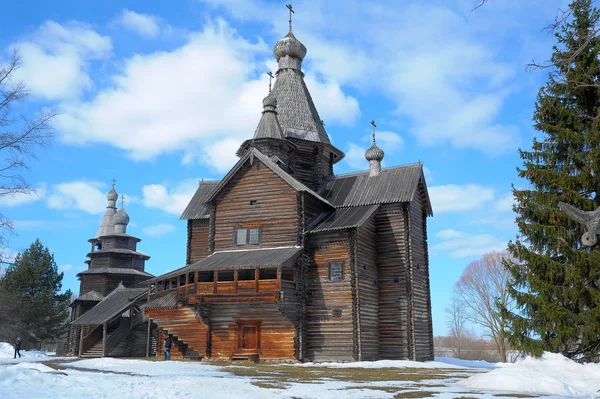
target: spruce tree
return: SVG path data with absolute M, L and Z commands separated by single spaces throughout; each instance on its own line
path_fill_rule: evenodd
M 66 330 L 67 326 L 68 308 L 71 295 L 70 289 L 61 294 L 63 272 L 59 273 L 53 254 L 37 239 L 30 247 L 16 256 L 14 263 L 7 268 L 6 273 L 0 281 L 0 289 L 11 295 L 15 300 L 16 308 L 11 312 L 9 321 L 23 333 L 31 334 L 41 341 L 49 341 L 62 335 Z
M 590 0 L 577 0 L 570 3 L 571 17 L 556 34 L 557 42 L 553 49 L 552 68 L 547 82 L 539 91 L 533 117 L 535 129 L 542 133 L 540 140 L 534 139 L 531 151 L 519 151 L 524 166 L 518 169 L 519 176 L 529 181 L 529 188 L 520 190 L 514 188 L 516 220 L 520 233 L 516 240 L 509 243 L 509 250 L 518 261 L 506 264 L 513 278 L 508 291 L 516 300 L 518 311 L 508 315 L 511 322 L 509 334 L 511 344 L 538 357 L 544 351 L 558 352 L 575 359 L 591 359 L 600 352 L 600 252 L 598 248 L 585 247 L 580 239 L 586 229 L 556 207 L 562 201 L 583 210 L 593 210 L 600 206 L 600 66 L 598 58 L 600 51 L 600 40 L 596 33 L 600 15 Z

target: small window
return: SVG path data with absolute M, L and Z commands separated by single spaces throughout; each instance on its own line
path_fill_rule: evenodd
M 259 274 L 259 279 L 262 280 L 272 280 L 277 279 L 277 269 L 271 268 L 267 268 L 269 269 L 260 269 Z
M 260 228 L 237 228 L 235 234 L 235 245 L 245 245 L 249 244 L 252 245 L 256 245 L 260 244 Z
M 256 206 L 257 204 L 257 200 L 251 200 L 250 203 L 251 206 Z
M 332 310 L 332 317 L 341 317 L 342 315 L 342 309 L 340 308 L 335 308 L 333 309 Z
M 333 262 L 329 264 L 329 280 L 332 281 L 342 281 L 343 279 L 343 262 Z
M 214 280 L 214 272 L 210 271 L 203 271 L 198 273 L 198 282 L 213 282 Z
M 247 229 L 243 228 L 239 228 L 241 229 L 237 229 L 237 233 L 236 242 L 237 245 L 245 245 L 247 241 Z
M 192 273 L 189 273 L 189 284 L 194 284 L 195 280 L 194 281 L 195 277 L 195 273 L 194 272 L 190 272 Z

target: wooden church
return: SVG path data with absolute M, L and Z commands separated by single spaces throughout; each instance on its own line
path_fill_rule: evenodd
M 145 281 L 152 289 L 143 311 L 164 334 L 173 334 L 178 353 L 185 356 L 224 359 L 296 359 L 302 361 L 339 361 L 393 359 L 433 360 L 433 343 L 426 220 L 432 211 L 421 163 L 381 169 L 384 152 L 374 143 L 365 153 L 367 171 L 335 176 L 333 166 L 345 156 L 330 141 L 304 80 L 301 66 L 308 49 L 293 35 L 290 22 L 290 32 L 273 47 L 278 69 L 273 89 L 263 101 L 263 112 L 253 137 L 244 142 L 238 150 L 239 161 L 221 181 L 203 181 L 180 218 L 187 221 L 187 266 Z
M 130 219 L 123 206 L 117 211 L 116 203 L 119 196 L 113 187 L 107 195 L 108 204 L 103 218 L 95 237 L 90 239 L 91 249 L 87 256 L 87 269 L 77 274 L 80 281 L 80 294 L 71 304 L 70 330 L 68 336 L 68 353 L 82 357 L 127 356 L 144 356 L 147 352 L 148 336 L 141 305 L 147 298 L 148 288 L 139 285 L 154 276 L 145 271 L 145 263 L 150 257 L 143 253 L 137 251 L 137 244 L 142 240 L 127 234 L 126 229 Z

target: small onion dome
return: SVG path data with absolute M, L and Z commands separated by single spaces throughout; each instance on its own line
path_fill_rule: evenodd
M 382 161 L 384 157 L 384 151 L 379 148 L 374 142 L 373 145 L 365 152 L 365 156 L 368 161 L 376 160 L 377 161 Z
M 107 195 L 107 199 L 110 201 L 117 201 L 118 199 L 118 195 L 114 187 L 114 185 Z
M 130 221 L 129 215 L 125 212 L 124 208 L 120 208 L 118 212 L 113 216 L 113 221 L 115 225 L 123 225 L 127 226 Z
M 273 53 L 277 60 L 285 56 L 289 56 L 297 58 L 301 60 L 306 56 L 307 50 L 305 46 L 294 36 L 292 32 L 289 32 L 285 37 L 277 42 L 273 49 Z
M 277 99 L 273 96 L 269 95 L 263 99 L 263 105 L 264 111 L 275 111 L 277 106 Z

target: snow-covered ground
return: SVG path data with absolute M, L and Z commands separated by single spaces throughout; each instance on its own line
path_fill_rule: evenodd
M 420 397 L 495 399 L 513 397 L 515 393 L 540 395 L 544 398 L 575 397 L 600 397 L 600 365 L 580 365 L 559 355 L 547 354 L 541 359 L 528 358 L 512 364 L 465 361 L 449 358 L 436 358 L 435 362 L 418 363 L 406 361 L 389 361 L 341 363 L 272 364 L 219 366 L 201 362 L 173 361 L 168 362 L 110 358 L 73 361 L 57 359 L 44 354 L 37 357 L 23 357 L 19 363 L 0 362 L 0 398 L 87 398 L 293 398 L 392 398 L 396 395 L 423 395 Z M 40 364 L 39 359 L 46 361 L 53 359 L 51 363 Z
M 14 348 L 10 343 L 0 342 L 0 367 L 4 364 L 15 364 L 25 362 L 39 362 L 51 360 L 63 360 L 74 359 L 72 358 L 64 357 L 58 358 L 54 356 L 56 354 L 53 352 L 46 352 L 34 350 L 20 350 L 21 358 L 18 357 L 14 360 Z

